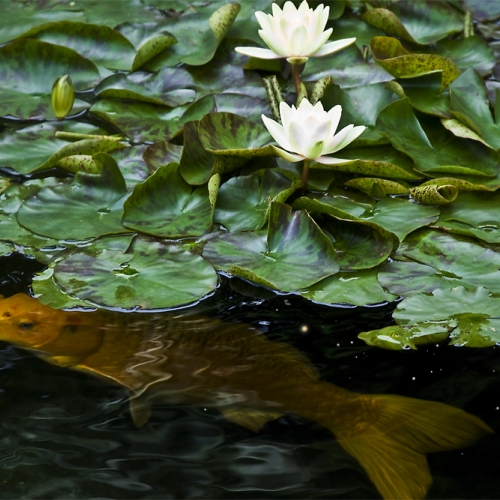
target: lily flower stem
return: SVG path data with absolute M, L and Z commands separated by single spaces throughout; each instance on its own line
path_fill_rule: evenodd
M 306 186 L 308 177 L 309 168 L 311 161 L 312 160 L 305 159 L 303 163 L 302 180 L 302 190 L 303 194 L 306 190 Z
M 295 64 L 292 64 L 292 74 L 295 86 L 296 91 L 297 95 L 299 92 L 301 80 L 300 78 L 299 65 Z

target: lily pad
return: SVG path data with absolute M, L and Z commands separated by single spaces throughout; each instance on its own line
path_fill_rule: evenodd
M 148 146 L 147 147 L 143 154 L 143 158 L 147 166 L 150 173 L 154 173 L 159 168 L 173 162 L 180 163 L 181 155 L 182 157 L 183 146 L 177 145 L 167 141 L 159 141 Z
M 444 118 L 450 118 L 453 116 L 450 109 L 449 89 L 441 90 L 441 73 L 430 73 L 432 74 L 423 75 L 413 78 L 408 78 L 402 79 L 398 82 L 394 81 L 385 84 L 387 88 L 393 91 L 400 98 L 408 97 L 413 107 L 419 111 Z
M 359 217 L 363 220 L 372 222 L 397 235 L 400 241 L 404 241 L 408 234 L 419 228 L 430 224 L 436 221 L 439 215 L 439 209 L 434 207 L 419 205 L 404 199 L 387 197 L 379 200 L 371 212 L 366 212 Z
M 357 336 L 369 345 L 375 346 L 391 350 L 402 350 L 417 349 L 417 346 L 433 343 L 441 342 L 447 339 L 449 334 L 450 326 L 446 321 L 440 322 L 434 322 L 420 323 L 415 325 L 407 326 L 394 325 L 377 330 L 362 332 Z
M 339 153 L 345 160 L 355 160 L 348 163 L 343 163 L 335 165 L 328 165 L 320 163 L 312 163 L 311 168 L 333 170 L 341 172 L 360 174 L 365 176 L 378 177 L 387 177 L 395 179 L 410 180 L 416 180 L 421 176 L 413 169 L 414 163 L 408 156 L 399 152 L 391 146 L 385 146 L 363 147 L 355 147 L 343 150 Z
M 269 287 L 285 291 L 294 291 L 309 286 L 318 281 L 337 272 L 339 268 L 338 259 L 329 238 L 324 234 L 305 211 L 292 211 L 289 206 L 274 201 L 271 205 L 267 238 L 265 233 L 245 232 L 238 232 L 220 236 L 208 241 L 203 250 L 203 255 L 218 268 Z
M 298 182 L 293 186 L 290 179 L 271 169 L 267 169 L 256 175 L 233 177 L 221 186 L 214 215 L 214 221 L 218 222 L 232 232 L 237 231 L 261 230 L 267 219 L 270 203 L 283 193 L 290 195 L 298 186 Z M 283 203 L 287 198 L 279 200 Z
M 190 88 L 182 88 L 182 83 L 184 79 L 188 85 L 190 80 L 190 75 L 182 68 L 165 68 L 157 74 L 138 72 L 127 75 L 122 73 L 118 74 L 114 74 L 105 79 L 95 88 L 95 94 L 102 98 L 113 98 L 126 99 L 174 107 L 193 102 L 196 96 L 196 92 Z
M 426 131 L 417 119 L 408 98 L 396 101 L 389 105 L 380 112 L 376 125 L 389 137 L 394 147 L 410 156 L 414 161 L 418 170 L 431 175 L 455 174 L 473 176 L 496 177 L 500 158 L 497 153 L 474 141 L 469 141 L 457 138 L 443 128 L 439 122 L 426 122 Z
M 187 251 L 181 247 L 136 238 L 126 253 L 115 249 L 97 248 L 92 245 L 84 248 L 65 259 L 58 262 L 54 270 L 54 279 L 62 291 L 100 306 L 109 307 L 152 309 L 177 307 L 200 300 L 215 289 L 218 280 L 216 272 L 204 259 Z
M 433 230 L 423 230 L 406 238 L 397 251 L 395 258 L 414 261 L 424 266 L 431 266 L 446 279 L 442 281 L 441 289 L 451 288 L 459 283 L 468 288 L 480 286 L 484 286 L 494 293 L 500 293 L 500 253 L 480 245 L 473 239 L 465 238 Z M 393 278 L 384 277 L 384 286 L 388 285 L 386 279 Z M 429 269 L 421 269 L 424 273 L 429 274 Z M 414 265 L 412 272 L 417 272 Z M 403 280 L 408 281 L 406 275 Z M 407 284 L 411 288 L 412 284 Z
M 97 65 L 117 70 L 130 70 L 135 53 L 135 48 L 123 35 L 107 26 L 70 21 L 64 21 L 43 24 L 23 33 L 22 38 L 34 38 L 49 43 L 69 48 L 77 52 Z
M 385 88 L 386 83 L 378 83 L 370 85 L 365 85 L 343 90 L 339 85 L 332 83 L 327 86 L 321 99 L 323 105 L 326 111 L 339 104 L 342 106 L 342 113 L 338 128 L 339 131 L 344 127 L 350 124 L 367 126 L 367 128 L 354 144 L 359 145 L 379 144 L 382 142 L 388 142 L 385 136 L 376 130 L 375 126 L 377 117 L 379 112 L 396 98 L 393 93 Z
M 19 210 L 17 217 L 20 224 L 37 234 L 60 240 L 84 240 L 108 234 L 124 233 L 129 231 L 121 225 L 121 219 L 126 188 L 124 179 L 114 159 L 105 153 L 99 153 L 94 156 L 94 161 L 100 166 L 102 174 L 98 175 L 80 173 L 76 175 L 72 184 L 45 188 L 41 190 L 34 196 L 26 200 Z
M 220 113 L 210 113 L 201 119 L 199 123 L 198 130 L 200 141 L 204 149 L 211 153 L 218 155 L 245 156 L 244 157 L 275 155 L 271 146 L 263 146 L 272 141 L 272 137 L 264 126 L 259 123 L 253 122 L 241 116 L 231 113 Z
M 402 326 L 417 325 L 438 321 L 446 323 L 450 331 L 450 345 L 455 345 L 473 347 L 483 347 L 495 345 L 500 342 L 500 300 L 492 295 L 486 288 L 482 287 L 470 290 L 460 286 L 450 290 L 435 290 L 432 295 L 424 294 L 417 294 L 407 298 L 399 304 L 393 315 L 395 320 Z
M 375 8 L 367 10 L 362 16 L 363 20 L 387 33 L 404 39 L 410 42 L 420 44 L 430 44 L 442 39 L 451 34 L 461 32 L 463 28 L 463 19 L 459 12 L 451 5 L 441 2 L 428 2 L 417 0 L 410 2 L 391 4 L 391 10 L 383 8 Z
M 384 69 L 397 78 L 411 78 L 419 75 L 423 75 L 440 71 L 442 74 L 441 86 L 440 90 L 444 90 L 460 73 L 459 69 L 451 60 L 435 54 L 419 54 L 411 53 L 403 47 L 400 41 L 394 38 L 388 37 L 376 37 L 371 40 L 370 46 L 373 57 Z
M 375 270 L 371 269 L 370 270 L 351 272 L 341 272 L 333 276 L 331 276 L 309 287 L 305 290 L 300 290 L 300 294 L 304 297 L 316 303 L 325 304 L 348 304 L 360 306 L 386 302 L 391 302 L 398 297 L 386 292 L 378 283 Z
M 95 86 L 100 77 L 97 67 L 90 61 L 71 49 L 31 39 L 19 39 L 0 48 L 0 66 L 2 70 L 2 91 L 0 95 L 0 115 L 24 119 L 54 118 L 50 102 L 50 95 L 54 81 L 62 75 L 69 74 L 71 78 L 76 91 L 81 91 Z
M 207 186 L 202 186 L 194 189 L 183 179 L 179 171 L 178 164 L 173 163 L 160 168 L 144 182 L 136 186 L 132 194 L 125 203 L 123 221 L 124 226 L 139 231 L 156 236 L 167 238 L 179 238 L 193 236 L 200 236 L 208 232 L 212 224 L 213 209 L 209 199 Z
M 450 93 L 451 107 L 453 114 L 469 128 L 478 135 L 491 147 L 496 150 L 500 150 L 500 124 L 494 120 L 490 110 L 486 87 L 481 77 L 472 69 L 463 73 L 450 87 Z

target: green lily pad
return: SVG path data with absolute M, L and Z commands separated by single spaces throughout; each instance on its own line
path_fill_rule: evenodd
M 439 209 L 434 207 L 419 205 L 401 198 L 392 198 L 389 197 L 379 200 L 371 212 L 366 212 L 360 216 L 360 219 L 374 223 L 395 234 L 401 241 L 405 240 L 408 234 L 419 228 L 430 224 L 436 221 L 439 215 Z
M 422 345 L 441 342 L 447 339 L 449 334 L 450 326 L 446 321 L 442 322 L 434 322 L 420 323 L 415 325 L 407 326 L 394 325 L 377 330 L 362 332 L 357 336 L 369 345 L 375 346 L 391 350 L 400 350 L 417 349 L 417 346 Z
M 50 102 L 50 95 L 54 81 L 62 75 L 69 74 L 71 78 L 76 91 L 81 91 L 95 86 L 100 77 L 97 67 L 90 61 L 71 49 L 31 39 L 20 39 L 0 48 L 0 66 L 3 72 L 2 77 L 2 92 L 0 92 L 0 115 L 24 119 L 54 118 Z
M 317 82 L 320 78 L 331 76 L 332 80 L 343 89 L 360 86 L 364 86 L 392 80 L 391 74 L 378 64 L 365 61 L 359 50 L 354 44 L 339 52 L 326 56 L 315 58 L 310 58 L 307 62 L 301 79 L 305 82 Z M 351 33 L 348 37 L 354 36 Z
M 390 195 L 395 195 L 408 194 L 409 192 L 407 186 L 396 182 L 383 179 L 360 177 L 346 182 L 345 186 L 352 187 L 368 194 L 373 197 L 380 198 Z
M 137 72 L 127 75 L 122 73 L 118 74 L 114 74 L 105 79 L 95 88 L 95 94 L 102 98 L 113 98 L 126 99 L 174 107 L 193 102 L 196 96 L 196 92 L 192 89 L 188 88 L 182 88 L 182 81 L 185 80 L 189 85 L 189 79 L 190 75 L 182 68 L 165 68 L 157 74 L 152 74 L 141 72 Z
M 426 122 L 426 131 L 417 119 L 408 98 L 396 101 L 389 105 L 380 112 L 377 122 L 377 127 L 387 135 L 395 148 L 407 154 L 414 160 L 417 170 L 432 175 L 436 174 L 441 175 L 446 174 L 490 177 L 495 178 L 497 174 L 500 157 L 497 153 L 474 141 L 459 140 L 443 128 L 439 122 Z
M 468 10 L 472 12 L 474 19 L 485 20 L 497 20 L 500 16 L 500 5 L 495 2 L 485 2 L 482 0 L 463 0 L 464 7 Z
M 84 240 L 108 234 L 124 233 L 129 231 L 121 225 L 121 218 L 123 211 L 124 195 L 126 191 L 125 181 L 114 159 L 105 153 L 99 153 L 94 156 L 94 161 L 100 166 L 102 174 L 98 175 L 79 173 L 75 176 L 73 183 L 69 185 L 65 184 L 54 187 L 48 187 L 41 190 L 34 196 L 26 200 L 19 210 L 17 217 L 20 224 L 37 234 L 60 240 Z
M 196 66 L 205 64 L 212 59 L 218 46 L 233 23 L 240 9 L 240 5 L 236 3 L 225 4 L 214 10 L 217 4 L 206 4 L 207 9 L 196 12 L 189 8 L 181 15 L 177 17 L 169 17 L 151 26 L 129 25 L 121 32 L 137 45 L 143 33 L 147 32 L 148 38 L 154 35 L 162 35 L 167 32 L 176 39 L 177 43 L 151 60 L 151 64 L 146 67 L 150 69 L 168 66 L 173 67 L 181 63 Z M 134 33 L 133 30 L 141 32 L 140 34 Z
M 241 116 L 231 113 L 219 113 L 210 113 L 201 119 L 198 126 L 198 132 L 201 144 L 204 149 L 211 153 L 218 155 L 245 156 L 244 157 L 275 155 L 271 146 L 262 146 L 272 141 L 272 137 L 264 126 L 259 123 L 253 122 Z
M 262 228 L 267 219 L 270 203 L 283 193 L 290 194 L 289 190 L 298 188 L 298 183 L 294 184 L 285 176 L 271 169 L 265 169 L 256 175 L 233 177 L 221 186 L 214 215 L 214 221 L 218 222 L 232 232 L 258 230 Z M 283 203 L 287 199 L 280 199 Z
M 410 2 L 391 4 L 391 10 L 383 8 L 375 8 L 367 10 L 362 16 L 363 20 L 387 33 L 404 39 L 410 42 L 420 44 L 430 44 L 442 39 L 451 34 L 461 32 L 463 28 L 463 19 L 459 12 L 450 5 L 442 2 L 429 2 L 414 0 Z
M 468 288 L 480 286 L 484 286 L 494 293 L 500 293 L 500 253 L 480 245 L 475 240 L 433 230 L 423 230 L 406 238 L 397 251 L 395 258 L 413 261 L 423 265 L 432 267 L 445 278 L 440 288 L 445 289 L 456 286 L 458 281 Z M 421 269 L 428 275 L 429 269 Z M 382 285 L 387 285 L 386 276 Z M 403 280 L 409 281 L 404 276 Z
M 450 87 L 450 93 L 451 107 L 453 114 L 469 128 L 478 135 L 491 147 L 496 150 L 500 150 L 500 124 L 495 121 L 490 110 L 486 87 L 481 77 L 472 69 L 463 73 Z
M 182 177 L 179 171 L 178 164 L 173 163 L 160 168 L 148 179 L 135 187 L 132 194 L 125 203 L 123 221 L 124 226 L 145 233 L 166 238 L 179 238 L 191 236 L 200 236 L 208 232 L 212 224 L 213 207 L 211 205 L 208 194 L 207 186 L 200 186 L 194 190 Z
M 102 243 L 100 248 L 96 248 L 92 245 L 81 249 L 67 258 L 59 261 L 54 269 L 55 282 L 63 292 L 101 306 L 127 308 L 152 309 L 176 307 L 197 301 L 213 291 L 217 285 L 217 273 L 204 259 L 187 251 L 181 247 L 136 238 L 126 253 L 115 249 L 106 249 Z
M 450 290 L 435 290 L 432 295 L 424 294 L 417 294 L 407 298 L 399 304 L 393 315 L 395 320 L 402 326 L 417 325 L 434 321 L 446 322 L 450 331 L 451 345 L 474 347 L 483 347 L 495 345 L 500 342 L 500 300 L 492 295 L 486 288 L 482 287 L 470 290 L 460 286 Z
M 173 162 L 180 163 L 183 150 L 183 146 L 177 145 L 167 141 L 159 141 L 148 146 L 147 147 L 143 154 L 143 158 L 150 173 L 154 173 L 159 168 Z
M 314 302 L 322 304 L 348 304 L 360 306 L 385 302 L 391 302 L 398 297 L 384 291 L 377 281 L 375 269 L 368 269 L 370 270 L 351 272 L 341 272 L 333 276 L 328 277 L 304 290 L 299 291 L 302 296 Z
M 200 139 L 198 129 L 199 121 L 187 121 L 184 126 L 184 145 L 180 161 L 180 172 L 183 178 L 191 185 L 200 185 L 207 182 L 214 172 L 214 156 L 205 150 Z
M 399 40 L 389 37 L 376 37 L 371 40 L 370 46 L 373 57 L 384 69 L 397 78 L 409 78 L 436 72 L 442 72 L 441 86 L 440 90 L 444 90 L 460 73 L 459 69 L 451 60 L 435 54 L 411 53 L 404 48 Z
M 127 190 L 131 190 L 136 185 L 146 180 L 150 174 L 148 167 L 143 157 L 146 151 L 147 147 L 146 145 L 135 145 L 135 146 L 114 150 L 110 154 L 116 161 L 126 183 Z
M 182 129 L 182 125 L 179 120 L 186 108 L 182 106 L 172 109 L 158 106 L 148 103 L 143 103 L 123 101 L 111 99 L 102 99 L 92 106 L 90 110 L 93 114 L 103 119 L 120 130 L 125 135 L 135 142 L 144 142 L 149 141 L 154 142 L 172 137 Z
M 379 226 L 362 221 L 346 221 L 330 217 L 326 220 L 323 220 L 321 226 L 324 232 L 329 235 L 340 259 L 340 269 L 343 271 L 352 271 L 372 268 L 386 260 L 397 246 L 398 242 L 394 235 Z
M 47 122 L 30 126 L 14 131 L 5 131 L 0 138 L 0 166 L 5 167 L 9 167 L 21 174 L 27 174 L 44 163 L 59 150 L 68 145 L 67 141 L 56 138 L 55 135 L 57 131 L 77 132 L 89 134 L 99 133 L 100 129 L 88 124 L 65 120 L 58 122 Z
M 329 238 L 324 234 L 305 211 L 294 211 L 282 203 L 272 202 L 270 212 L 268 234 L 252 232 L 239 232 L 226 234 L 207 241 L 202 254 L 218 268 L 266 286 L 285 291 L 294 291 L 309 286 L 318 281 L 337 272 L 339 268 L 338 259 Z
M 434 73 L 426 75 L 422 75 L 415 78 L 408 78 L 402 79 L 398 82 L 394 81 L 385 84 L 387 88 L 393 91 L 400 98 L 408 97 L 413 107 L 419 111 L 444 118 L 450 118 L 453 116 L 450 109 L 449 89 L 441 90 L 441 73 Z
M 447 39 L 439 41 L 430 51 L 453 61 L 456 66 L 462 71 L 472 68 L 483 76 L 489 75 L 495 64 L 495 59 L 492 47 L 481 37 L 475 35 L 464 38 L 457 40 Z
M 135 48 L 123 35 L 107 26 L 70 21 L 61 21 L 39 25 L 22 34 L 22 38 L 34 38 L 49 43 L 69 48 L 77 52 L 97 65 L 116 70 L 130 70 L 135 53 Z
M 132 71 L 136 71 L 147 63 L 152 59 L 176 43 L 177 43 L 177 39 L 173 36 L 169 34 L 161 34 L 161 35 L 149 37 L 145 40 L 143 40 L 132 63 Z
M 487 241 L 496 242 L 500 236 L 500 194 L 497 192 L 493 193 L 475 192 L 471 191 L 466 193 L 462 193 L 456 202 L 441 209 L 440 222 L 458 222 L 469 225 L 469 229 L 476 229 L 478 235 L 484 233 L 484 237 L 488 237 Z
M 375 177 L 387 177 L 395 179 L 410 180 L 417 180 L 419 177 L 418 173 L 413 169 L 414 163 L 409 157 L 399 152 L 391 146 L 385 146 L 363 147 L 356 147 L 345 149 L 337 154 L 344 159 L 356 161 L 335 165 L 328 165 L 320 163 L 312 163 L 311 168 L 333 170 L 340 172 L 352 173 Z

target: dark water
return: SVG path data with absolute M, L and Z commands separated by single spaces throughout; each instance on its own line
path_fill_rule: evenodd
M 361 467 L 336 444 L 330 432 L 316 424 L 290 415 L 268 423 L 258 435 L 228 422 L 215 409 L 155 405 L 151 421 L 137 430 L 130 419 L 126 391 L 90 376 L 51 366 L 20 349 L 0 342 L 0 498 L 108 498 L 112 499 L 159 498 L 380 498 Z M 499 348 L 476 350 L 439 345 L 414 351 L 394 352 L 368 347 L 356 338 L 358 332 L 390 324 L 390 307 L 344 309 L 318 306 L 292 296 L 258 297 L 262 292 L 240 281 L 224 279 L 218 292 L 200 306 L 203 313 L 233 322 L 250 323 L 264 331 L 271 340 L 288 342 L 304 353 L 318 367 L 322 378 L 349 390 L 370 393 L 391 393 L 444 402 L 478 415 L 498 433 L 500 429 L 500 371 Z M 495 434 L 464 450 L 427 455 L 434 480 L 427 498 L 499 498 L 500 490 L 497 456 L 500 451 L 500 438 Z M 8 295 L 25 290 L 30 275 L 37 267 L 34 261 L 0 258 L 0 293 Z

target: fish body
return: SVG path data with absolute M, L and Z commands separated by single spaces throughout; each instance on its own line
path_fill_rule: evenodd
M 139 427 L 149 419 L 151 402 L 160 400 L 180 404 L 191 404 L 216 407 L 231 421 L 255 431 L 269 421 L 289 412 L 315 421 L 331 430 L 342 447 L 358 460 L 384 498 L 424 498 L 431 481 L 425 453 L 465 447 L 492 430 L 477 417 L 445 404 L 393 395 L 368 395 L 354 393 L 320 380 L 315 369 L 305 357 L 289 345 L 268 340 L 263 334 L 247 325 L 225 323 L 218 320 L 173 313 L 158 315 L 149 315 L 137 313 L 81 312 L 54 310 L 23 294 L 0 300 L 0 339 L 30 350 L 51 363 L 97 375 L 125 387 L 130 391 L 132 417 Z

